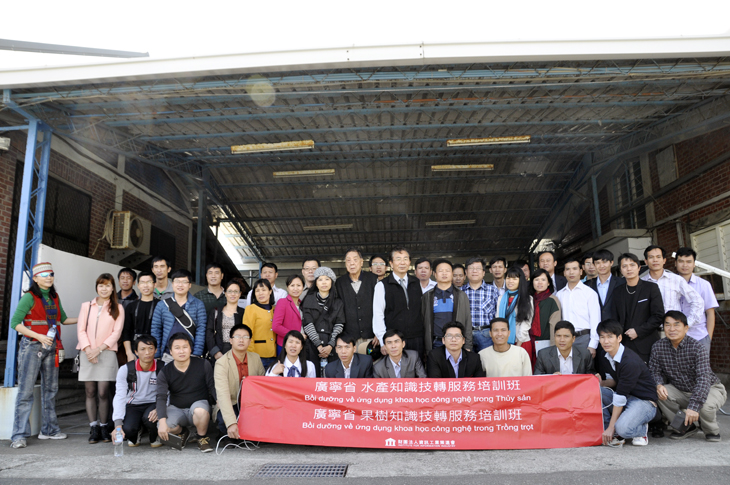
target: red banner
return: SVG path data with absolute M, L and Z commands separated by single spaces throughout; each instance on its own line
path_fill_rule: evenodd
M 327 379 L 268 377 L 250 377 L 243 380 L 241 396 L 240 436 L 248 440 L 291 444 L 347 447 L 411 449 L 454 449 L 463 450 L 564 448 L 600 445 L 603 428 L 600 393 L 597 379 L 590 375 L 512 377 L 510 378 L 455 379 Z

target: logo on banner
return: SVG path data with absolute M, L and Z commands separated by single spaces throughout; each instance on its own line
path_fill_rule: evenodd
M 390 438 L 389 438 L 385 440 L 385 446 L 388 447 L 394 447 L 396 446 L 396 442 L 394 439 Z

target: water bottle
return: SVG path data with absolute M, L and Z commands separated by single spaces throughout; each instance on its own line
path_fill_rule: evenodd
M 46 336 L 50 338 L 52 341 L 55 340 L 56 335 L 57 331 L 55 325 L 51 327 L 48 329 Z M 53 344 L 52 342 L 51 347 Z
M 114 443 L 114 456 L 119 457 L 123 456 L 123 449 L 124 451 L 123 442 L 122 430 L 121 426 L 117 426 L 115 430 Z
M 321 373 L 321 377 L 326 377 L 325 374 L 325 368 L 328 363 L 328 359 L 324 358 L 321 358 L 320 361 Z

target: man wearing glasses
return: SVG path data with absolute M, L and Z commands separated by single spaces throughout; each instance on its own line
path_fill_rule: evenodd
M 309 289 L 313 287 L 315 279 L 314 273 L 321 265 L 320 261 L 315 258 L 308 258 L 303 262 L 302 269 L 302 273 L 305 283 L 305 287 L 302 293 L 299 298 L 300 303 L 304 299 Z
M 464 326 L 458 322 L 452 321 L 443 326 L 444 335 L 441 340 L 445 348 L 434 348 L 429 354 L 428 358 L 427 373 L 429 378 L 466 378 L 487 377 L 482 367 L 480 357 L 473 352 L 464 352 L 463 347 L 465 342 L 464 333 Z
M 237 421 L 239 413 L 239 396 L 242 380 L 249 376 L 263 376 L 265 372 L 259 355 L 247 350 L 251 340 L 251 330 L 246 324 L 236 324 L 230 331 L 231 350 L 225 354 L 215 363 L 214 376 L 217 399 L 219 409 L 216 422 L 221 434 L 232 439 L 239 439 Z

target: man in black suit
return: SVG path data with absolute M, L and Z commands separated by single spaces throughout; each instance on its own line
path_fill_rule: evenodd
M 619 265 L 625 281 L 615 288 L 613 296 L 613 311 L 617 319 L 624 327 L 624 336 L 623 344 L 638 354 L 644 363 L 648 364 L 652 346 L 659 338 L 659 331 L 663 323 L 664 311 L 664 306 L 660 290 L 656 283 L 639 279 L 639 260 L 637 256 L 631 253 L 625 253 L 619 256 Z
M 480 357 L 473 352 L 465 352 L 462 347 L 465 343 L 465 328 L 460 322 L 452 321 L 442 326 L 443 334 L 442 341 L 445 348 L 434 348 L 428 355 L 427 373 L 429 378 L 463 378 L 486 377 L 486 373 L 482 367 Z
M 375 285 L 379 282 L 377 276 L 370 272 L 362 271 L 364 261 L 360 250 L 356 248 L 349 248 L 345 255 L 345 265 L 348 273 L 347 277 L 339 277 L 335 283 L 337 294 L 343 302 L 345 318 L 344 334 L 350 334 L 357 337 L 356 349 L 362 345 L 364 349 L 374 336 L 372 323 L 373 317 L 373 298 Z
M 601 320 L 617 319 L 613 312 L 613 295 L 615 288 L 623 282 L 623 278 L 615 277 L 610 273 L 614 262 L 614 256 L 608 249 L 601 249 L 593 253 L 593 262 L 598 274 L 596 278 L 588 280 L 585 284 L 598 293 L 601 310 Z
M 549 374 L 588 374 L 592 372 L 592 359 L 589 352 L 582 350 L 578 347 L 573 347 L 576 337 L 576 332 L 574 326 L 569 321 L 560 321 L 555 326 L 554 334 L 556 345 L 541 349 L 538 353 L 534 375 Z
M 555 270 L 557 263 L 554 252 L 550 251 L 543 251 L 538 254 L 538 259 L 539 267 L 547 271 L 552 279 L 555 292 L 559 291 L 567 285 L 567 280 L 564 276 L 555 274 Z
M 352 336 L 340 334 L 337 339 L 335 349 L 339 359 L 328 363 L 325 369 L 325 376 L 328 378 L 344 378 L 348 379 L 355 378 L 373 378 L 373 365 L 371 357 L 355 353 L 356 347 L 356 339 Z

